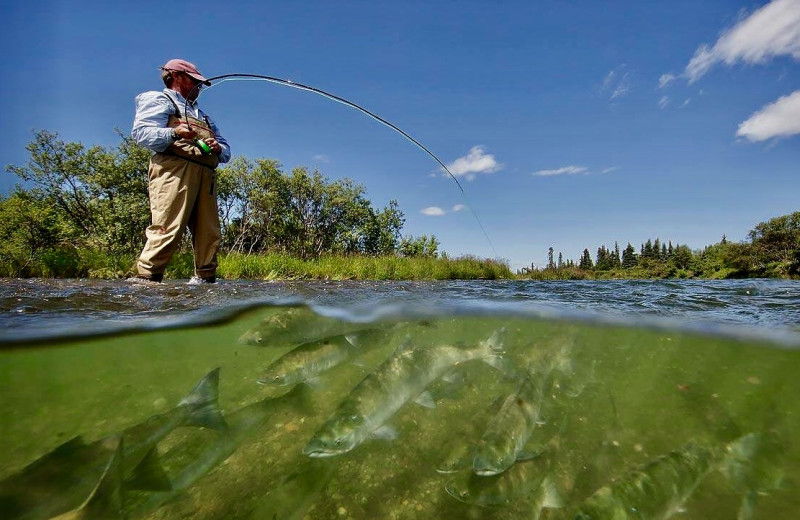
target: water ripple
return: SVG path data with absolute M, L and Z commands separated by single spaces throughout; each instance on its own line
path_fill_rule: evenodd
M 490 312 L 533 313 L 570 317 L 575 313 L 606 319 L 638 322 L 643 318 L 662 318 L 703 328 L 736 325 L 763 332 L 778 331 L 800 332 L 800 282 L 784 280 L 732 280 L 720 281 L 698 280 L 531 281 L 357 282 L 295 282 L 227 281 L 214 285 L 190 286 L 175 280 L 155 287 L 117 281 L 77 280 L 8 279 L 0 287 L 0 343 L 14 342 L 21 339 L 64 335 L 71 331 L 101 331 L 116 327 L 136 326 L 145 321 L 149 327 L 170 321 L 197 320 L 199 315 L 209 316 L 219 309 L 225 315 L 252 304 L 298 302 L 358 314 L 393 305 L 408 309 L 448 314 L 466 308 Z

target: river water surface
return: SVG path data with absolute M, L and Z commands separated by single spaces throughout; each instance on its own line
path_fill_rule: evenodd
M 233 282 L 196 286 L 174 281 L 157 286 L 86 280 L 3 280 L 0 284 L 0 506 L 1 518 L 53 518 L 66 513 L 91 518 L 633 518 L 795 518 L 800 506 L 800 401 L 800 283 L 781 280 L 549 282 Z M 505 462 L 487 464 L 487 453 Z

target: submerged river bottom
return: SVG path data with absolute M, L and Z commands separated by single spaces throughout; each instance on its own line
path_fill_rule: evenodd
M 4 518 L 53 518 L 68 512 L 94 517 L 232 519 L 610 518 L 613 507 L 626 512 L 621 518 L 737 518 L 794 519 L 800 507 L 800 451 L 795 440 L 800 438 L 800 352 L 793 346 L 759 339 L 718 336 L 689 331 L 515 315 L 477 310 L 427 315 L 395 313 L 363 320 L 324 315 L 307 306 L 265 305 L 242 312 L 221 323 L 11 346 L 0 352 L 0 445 L 5 446 L 0 465 L 0 515 Z M 204 421 L 216 406 L 228 427 L 216 428 L 194 424 L 185 412 L 205 375 L 218 378 L 216 403 L 200 403 Z M 350 442 L 352 429 L 364 433 L 350 449 L 336 454 L 309 451 L 310 440 L 324 437 L 328 429 Z M 495 475 L 476 474 L 476 452 L 507 451 L 513 460 Z M 598 496 L 610 496 L 616 505 L 597 510 Z

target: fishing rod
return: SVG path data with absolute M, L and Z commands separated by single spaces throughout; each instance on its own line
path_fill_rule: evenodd
M 240 79 L 251 80 L 261 80 L 302 90 L 314 93 L 357 110 L 395 131 L 424 151 L 438 163 L 457 185 L 465 202 L 476 220 L 480 228 L 496 257 L 499 256 L 493 244 L 473 207 L 468 203 L 465 191 L 457 178 L 441 160 L 426 147 L 407 133 L 395 125 L 374 113 L 355 103 L 318 88 L 289 80 L 265 75 L 242 73 L 231 73 L 208 78 L 206 82 L 217 81 L 221 83 L 228 80 Z M 189 99 L 196 89 L 198 92 L 203 89 L 204 82 L 198 82 L 188 94 L 185 99 L 184 114 L 187 126 L 192 127 L 189 121 L 188 110 Z M 205 153 L 210 153 L 210 148 L 201 140 L 197 140 L 197 146 Z

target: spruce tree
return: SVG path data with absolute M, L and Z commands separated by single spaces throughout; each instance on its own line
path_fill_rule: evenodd
M 651 258 L 653 255 L 653 249 L 652 242 L 649 238 L 644 245 L 643 247 L 642 256 L 644 258 Z
M 638 262 L 636 256 L 635 249 L 629 241 L 626 247 L 622 254 L 622 267 L 628 269 L 636 266 Z
M 593 265 L 591 257 L 588 249 L 585 248 L 580 260 L 579 267 L 580 269 L 589 270 L 593 269 Z

